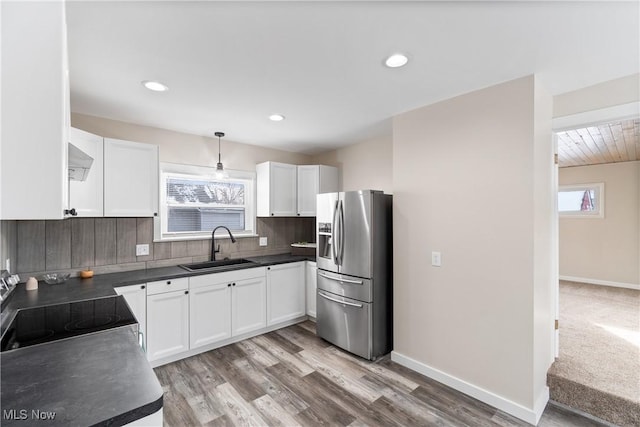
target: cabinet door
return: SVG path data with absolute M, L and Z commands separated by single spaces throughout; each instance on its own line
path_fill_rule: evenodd
M 262 167 L 257 168 L 258 190 L 258 216 L 296 216 L 297 212 L 296 192 L 297 182 L 297 169 L 296 165 L 272 162 L 268 162 L 265 164 L 257 165 Z M 265 185 L 265 180 L 268 180 L 268 186 Z
M 191 349 L 231 337 L 231 283 L 222 283 L 191 289 L 189 295 L 190 338 L 189 340 Z
M 1 4 L 1 20 L 2 36 L 0 83 L 2 90 L 1 127 L 2 154 L 0 158 L 0 192 L 2 198 L 0 219 L 63 219 L 68 205 L 67 141 L 69 129 L 69 91 L 65 13 L 65 2 L 3 2 Z
M 305 315 L 305 298 L 306 294 L 305 283 L 305 262 L 292 263 L 277 265 L 269 267 L 267 273 L 267 325 L 269 326 Z
M 339 192 L 338 183 L 338 169 L 335 167 L 323 165 L 319 165 L 319 178 L 318 193 Z
M 316 196 L 319 191 L 319 166 L 315 165 L 311 165 L 309 166 L 297 166 L 297 212 L 298 216 L 316 216 Z
M 116 293 L 119 295 L 123 295 L 127 303 L 138 321 L 141 342 L 141 346 L 146 349 L 146 285 L 143 284 L 139 285 L 134 285 L 114 288 Z
M 155 145 L 105 138 L 104 143 L 104 215 L 112 217 L 147 217 L 154 216 L 158 211 L 158 171 L 159 167 L 158 160 L 158 147 Z
M 266 326 L 266 284 L 264 276 L 237 281 L 232 283 L 232 335 L 234 336 L 260 329 Z
M 316 263 L 314 262 L 307 261 L 306 270 L 306 314 L 315 318 L 316 316 L 316 300 L 317 278 L 317 270 Z
M 161 294 L 152 295 L 147 298 L 147 359 L 151 361 L 159 359 L 189 350 L 189 300 L 188 291 L 175 291 Z
M 71 144 L 92 158 L 93 161 L 86 177 L 83 181 L 69 180 L 69 207 L 75 209 L 78 217 L 103 217 L 103 168 L 104 162 L 103 155 L 103 138 L 99 136 L 77 129 L 71 127 L 69 137 L 69 144 Z

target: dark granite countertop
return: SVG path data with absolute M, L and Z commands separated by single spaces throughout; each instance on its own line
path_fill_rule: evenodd
M 222 268 L 218 268 L 214 271 L 206 270 L 191 272 L 177 266 L 138 270 L 98 275 L 88 279 L 82 279 L 78 277 L 71 278 L 62 284 L 50 285 L 40 280 L 38 289 L 33 291 L 26 291 L 24 284 L 20 284 L 15 290 L 7 306 L 9 310 L 69 302 L 115 295 L 114 287 L 118 287 L 174 278 L 185 277 L 264 266 L 301 261 L 315 261 L 315 257 L 303 256 L 296 256 L 286 253 L 282 254 L 247 258 L 254 263 L 232 265 Z
M 2 426 L 34 425 L 53 426 L 93 426 L 122 425 L 139 419 L 156 412 L 162 408 L 163 391 L 153 371 L 150 367 L 133 331 L 129 326 L 114 329 L 1 353 L 1 378 Z M 55 418 L 46 420 L 37 419 L 34 411 L 55 412 Z

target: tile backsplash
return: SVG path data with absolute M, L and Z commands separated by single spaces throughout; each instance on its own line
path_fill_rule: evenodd
M 208 260 L 211 247 L 211 239 L 153 243 L 153 218 L 73 218 L 63 220 L 0 221 L 0 258 L 3 269 L 6 258 L 11 258 L 11 272 L 25 276 L 38 276 L 46 272 L 69 272 L 74 275 L 87 268 L 93 269 L 96 274 L 167 266 Z M 219 260 L 225 257 L 236 258 L 291 252 L 290 244 L 297 241 L 315 241 L 315 218 L 295 218 L 257 218 L 257 235 L 269 238 L 267 247 L 258 246 L 258 237 L 238 238 L 235 244 L 225 237 L 216 241 L 220 246 Z M 136 244 L 149 244 L 149 255 L 136 256 Z

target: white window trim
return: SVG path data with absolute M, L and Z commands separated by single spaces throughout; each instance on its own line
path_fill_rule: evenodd
M 165 173 L 192 175 L 196 175 L 204 177 L 215 177 L 216 168 L 210 167 L 164 162 L 160 162 L 159 185 L 159 209 L 158 216 L 154 217 L 154 242 L 198 240 L 211 239 L 211 232 L 189 233 L 172 233 L 168 235 L 163 235 L 163 230 L 166 224 L 167 219 L 165 215 L 166 208 L 165 203 L 166 199 L 165 188 L 163 185 Z M 225 169 L 231 179 L 240 179 L 252 181 L 251 195 L 249 195 L 246 205 L 245 216 L 245 224 L 249 225 L 251 229 L 243 232 L 233 232 L 234 238 L 256 237 L 256 173 L 251 171 L 245 171 Z M 216 239 L 221 238 L 229 238 L 228 233 L 224 230 L 219 230 Z
M 558 192 L 567 191 L 583 191 L 593 189 L 595 190 L 596 209 L 593 211 L 572 211 L 558 212 L 560 218 L 596 218 L 600 219 L 604 218 L 605 202 L 605 196 L 604 183 L 587 183 L 583 184 L 559 185 Z

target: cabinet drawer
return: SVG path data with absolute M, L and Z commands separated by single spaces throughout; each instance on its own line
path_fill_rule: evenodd
M 147 295 L 151 295 L 174 291 L 181 290 L 187 290 L 188 288 L 189 279 L 185 277 L 185 278 L 168 279 L 159 281 L 149 282 L 147 284 Z
M 195 276 L 190 277 L 189 280 L 190 288 L 193 289 L 213 284 L 217 284 L 237 281 L 265 276 L 265 267 L 258 267 L 256 268 L 243 269 L 224 272 Z

